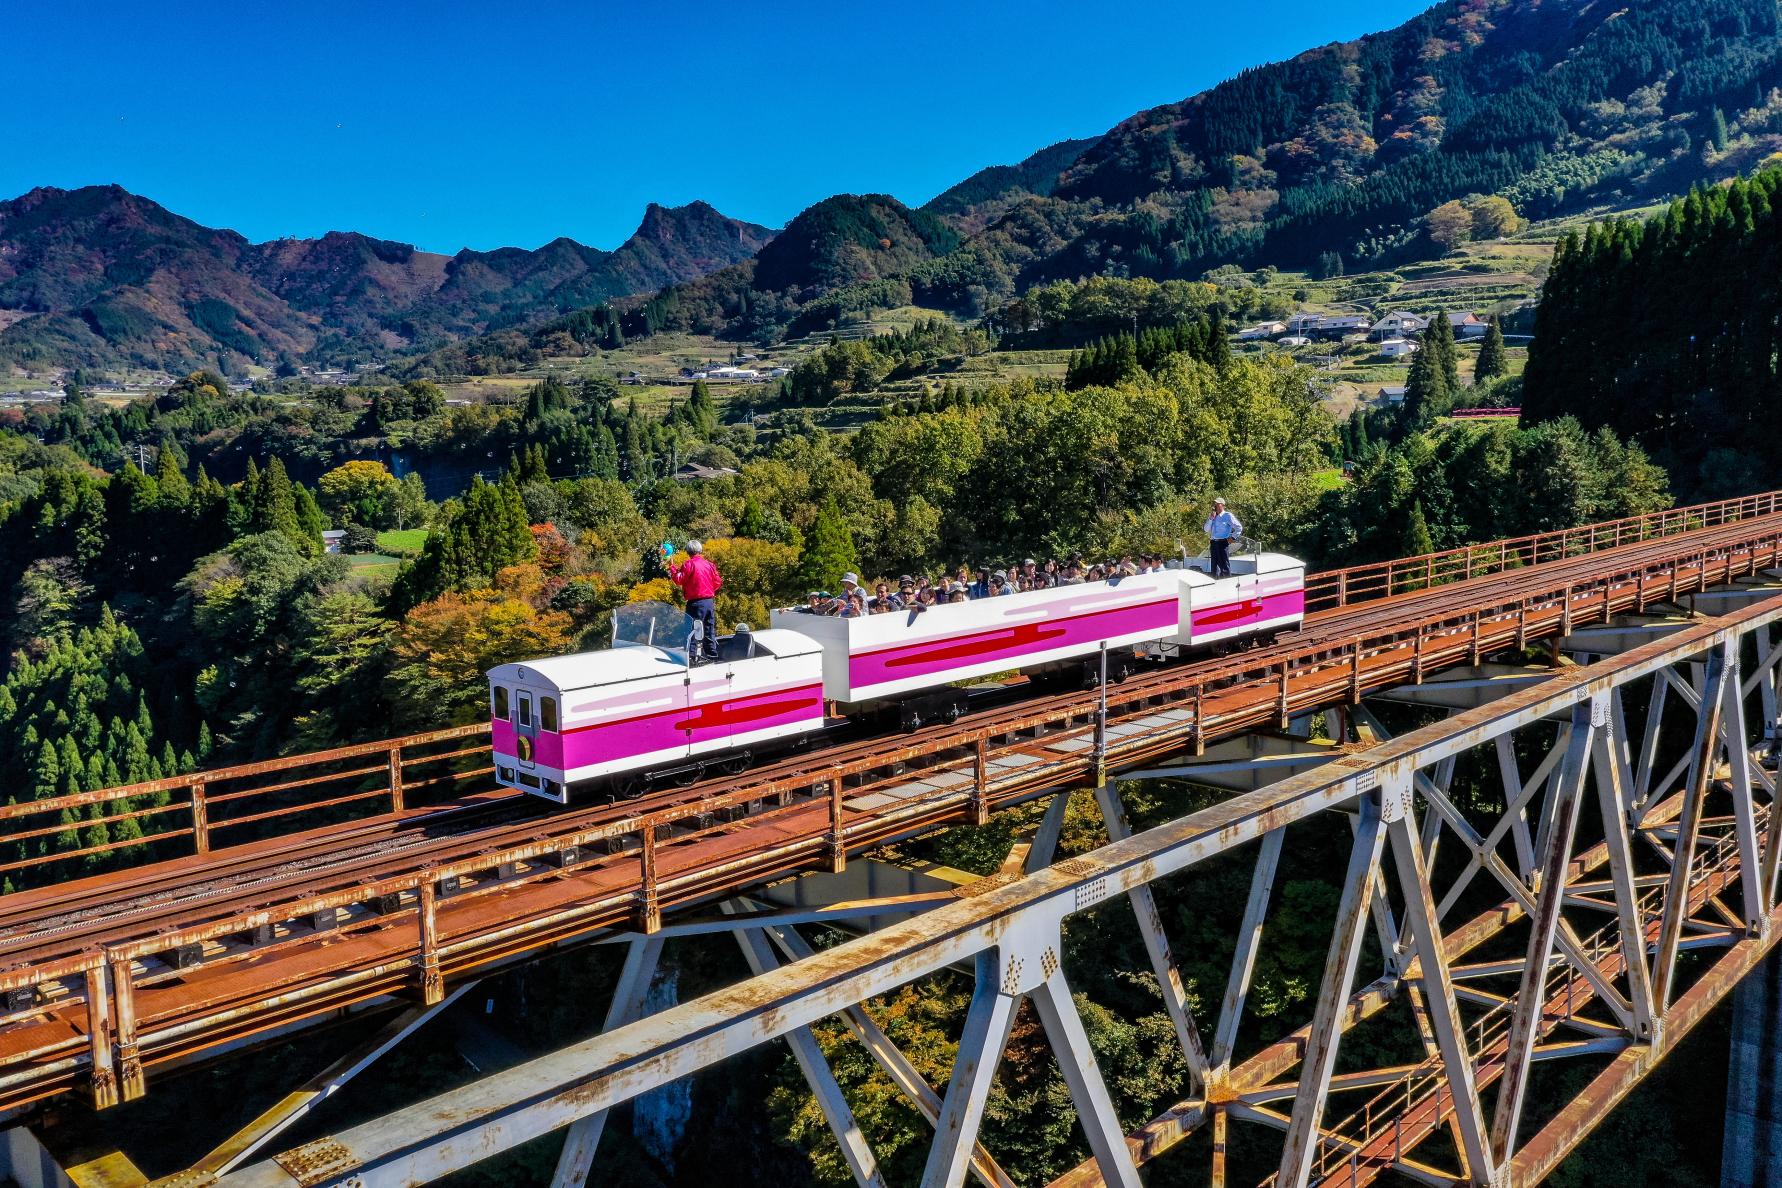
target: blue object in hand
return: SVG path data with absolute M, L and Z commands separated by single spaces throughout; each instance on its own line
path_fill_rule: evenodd
M 662 553 L 665 558 L 671 556 L 674 551 L 673 545 L 669 541 L 664 541 L 661 546 Z

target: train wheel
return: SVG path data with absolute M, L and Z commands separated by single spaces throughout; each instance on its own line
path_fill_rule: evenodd
M 747 751 L 722 759 L 716 766 L 717 770 L 724 776 L 733 777 L 741 774 L 748 769 L 752 762 L 752 757 Z
M 634 800 L 641 796 L 646 789 L 646 780 L 638 773 L 620 773 L 611 778 L 612 800 Z
M 688 787 L 699 781 L 704 774 L 704 766 L 696 765 L 676 772 L 673 778 L 677 787 Z

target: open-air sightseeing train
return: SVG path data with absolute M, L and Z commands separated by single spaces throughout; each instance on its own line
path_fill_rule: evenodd
M 679 608 L 658 602 L 632 604 L 615 612 L 613 647 L 490 669 L 493 754 L 498 782 L 567 805 L 572 795 L 636 796 L 657 778 L 690 781 L 710 770 L 736 774 L 764 753 L 801 744 L 838 719 L 892 718 L 905 730 L 964 713 L 967 682 L 1017 670 L 1038 681 L 1096 680 L 1121 678 L 1138 665 L 1216 646 L 1239 645 L 1298 627 L 1304 616 L 1304 563 L 1283 553 L 1255 552 L 1231 558 L 1232 577 L 1212 578 L 1205 558 L 1162 571 L 860 617 L 834 617 L 775 609 L 769 628 L 719 637 L 717 663 L 689 664 L 687 618 Z

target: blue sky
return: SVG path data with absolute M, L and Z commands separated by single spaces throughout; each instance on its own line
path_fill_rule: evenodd
M 231 227 L 256 240 L 348 228 L 434 250 L 538 245 L 560 235 L 611 248 L 633 231 L 646 203 L 704 199 L 732 216 L 778 226 L 809 204 L 836 192 L 887 192 L 916 205 L 984 165 L 1013 162 L 1049 142 L 1098 133 L 1139 109 L 1182 98 L 1251 65 L 1396 24 L 1426 6 L 1415 0 L 1277 0 L 1268 4 L 929 0 L 742 3 L 401 0 L 193 0 L 9 0 L 0 7 L 0 42 L 9 46 L 0 111 L 0 197 L 37 187 L 116 182 L 205 224 Z

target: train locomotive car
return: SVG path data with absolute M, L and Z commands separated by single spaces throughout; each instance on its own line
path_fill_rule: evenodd
M 720 637 L 717 663 L 690 666 L 683 613 L 661 603 L 632 604 L 615 612 L 614 647 L 490 669 L 493 748 L 498 782 L 566 804 L 577 787 L 603 788 L 608 795 L 635 795 L 656 778 L 692 779 L 708 769 L 739 771 L 764 751 L 805 741 L 835 717 L 891 717 L 906 730 L 963 713 L 966 682 L 1017 669 L 1033 678 L 1098 679 L 1103 663 L 1111 680 L 1135 667 L 1192 651 L 1269 638 L 1302 622 L 1304 611 L 1304 565 L 1283 553 L 1233 556 L 1231 578 L 1212 578 L 1203 563 L 1144 574 L 849 619 L 776 609 L 769 629 Z
M 752 749 L 821 728 L 825 722 L 819 645 L 808 637 L 789 631 L 739 632 L 721 639 L 719 662 L 690 668 L 685 649 L 626 637 L 621 626 L 610 649 L 498 666 L 490 671 L 493 751 L 498 782 L 566 804 L 572 787 L 602 780 L 618 796 L 640 792 L 644 775 L 697 773 L 713 763 L 741 769 Z M 659 619 L 684 619 L 679 609 L 652 602 L 624 609 Z

